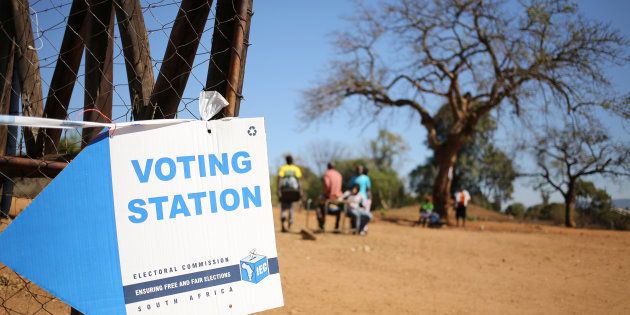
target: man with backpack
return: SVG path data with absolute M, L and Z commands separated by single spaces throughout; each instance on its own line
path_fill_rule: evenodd
M 281 218 L 282 232 L 286 232 L 291 229 L 293 223 L 295 202 L 300 201 L 301 195 L 300 178 L 302 177 L 302 173 L 299 167 L 293 164 L 293 159 L 291 155 L 287 155 L 285 159 L 287 163 L 280 168 L 278 174 L 278 196 L 281 203 Z

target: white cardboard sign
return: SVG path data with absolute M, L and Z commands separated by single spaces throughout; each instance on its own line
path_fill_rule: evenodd
M 113 197 L 122 283 L 127 314 L 236 314 L 249 313 L 282 306 L 283 302 L 274 233 L 270 193 L 265 129 L 263 118 L 210 121 L 193 121 L 164 127 L 140 126 L 129 126 L 116 131 L 110 142 Z

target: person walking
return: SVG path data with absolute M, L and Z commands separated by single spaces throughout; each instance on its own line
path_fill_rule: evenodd
M 335 226 L 335 231 L 339 231 L 339 226 L 341 214 L 341 209 L 338 204 L 343 195 L 342 190 L 342 175 L 336 170 L 333 162 L 329 162 L 327 165 L 327 170 L 323 177 L 323 197 L 317 215 L 320 231 L 324 232 L 325 223 L 327 214 L 332 214 L 336 215 Z
M 278 181 L 277 186 L 278 195 L 281 205 L 281 231 L 286 232 L 290 230 L 294 220 L 294 213 L 295 203 L 301 199 L 302 192 L 301 189 L 300 180 L 302 177 L 302 173 L 300 168 L 294 164 L 293 158 L 290 154 L 285 157 L 286 164 L 281 167 L 278 172 Z
M 459 228 L 459 224 L 460 218 L 462 221 L 462 226 L 465 227 L 467 216 L 467 207 L 470 200 L 470 195 L 468 191 L 463 188 L 465 187 L 460 187 L 459 191 L 455 193 L 456 213 L 456 223 Z

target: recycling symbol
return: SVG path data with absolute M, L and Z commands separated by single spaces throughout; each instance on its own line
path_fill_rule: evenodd
M 250 126 L 248 130 L 247 131 L 248 135 L 251 136 L 255 136 L 257 133 L 257 131 L 255 127 L 254 126 Z

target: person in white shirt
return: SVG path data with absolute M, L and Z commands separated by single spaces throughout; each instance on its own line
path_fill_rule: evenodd
M 346 191 L 343 196 L 347 207 L 348 207 L 348 214 L 351 218 L 351 225 L 355 232 L 363 236 L 367 234 L 367 224 L 372 220 L 372 214 L 365 207 L 366 198 L 359 192 L 359 185 L 356 184 L 352 186 L 351 191 Z
M 461 218 L 462 222 L 462 226 L 465 227 L 466 220 L 467 216 L 466 211 L 467 213 L 467 206 L 470 199 L 470 195 L 468 191 L 467 192 L 462 186 L 459 191 L 455 193 L 456 215 L 456 223 L 459 228 L 459 223 Z

